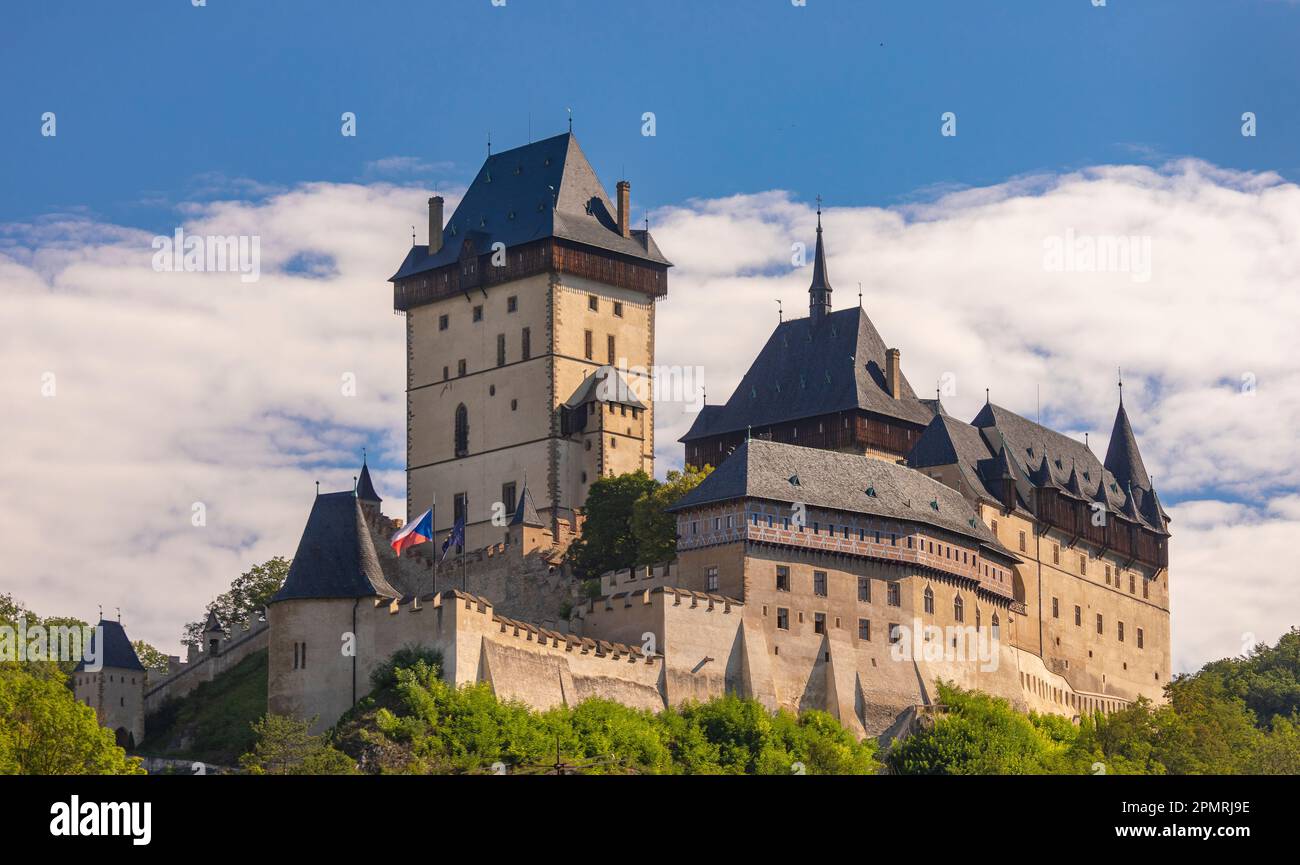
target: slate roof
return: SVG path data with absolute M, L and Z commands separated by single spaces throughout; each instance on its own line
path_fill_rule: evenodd
M 285 583 L 272 599 L 271 603 L 292 599 L 322 598 L 399 597 L 401 593 L 392 588 L 385 579 L 358 500 L 351 491 L 321 494 L 316 497 L 300 542 L 291 564 Z
M 428 245 L 413 246 L 392 281 L 457 262 L 463 241 L 471 235 L 480 254 L 499 241 L 509 247 L 551 237 L 563 239 L 663 266 L 671 266 L 647 231 L 634 229 L 626 239 L 618 230 L 616 206 L 612 203 L 573 134 L 566 133 L 489 156 L 443 229 L 443 246 L 436 254 L 428 255 Z
M 1103 503 L 1111 512 L 1124 514 L 1157 531 L 1164 532 L 1167 518 L 1145 472 L 1122 404 L 1115 424 L 1122 441 L 1115 459 L 1109 453 L 1106 465 L 1083 443 L 1031 421 L 1006 409 L 988 402 L 970 424 L 963 424 L 945 415 L 936 416 L 909 454 L 906 464 L 916 468 L 956 464 L 977 497 L 997 503 L 1000 479 L 1008 476 L 1016 482 L 1018 507 L 1031 508 L 1033 487 L 1050 486 L 1082 500 Z M 1118 477 L 1109 466 L 1114 465 L 1140 473 L 1147 486 Z
M 1015 556 L 998 542 L 961 493 L 909 467 L 859 455 L 750 438 L 700 484 L 667 509 L 674 512 L 741 498 L 755 498 L 784 503 L 802 502 L 807 505 L 929 525 L 962 535 L 1007 556 Z
M 829 313 L 816 323 L 810 318 L 790 319 L 779 324 L 721 410 L 702 410 L 680 442 L 847 410 L 859 409 L 922 426 L 929 424 L 935 411 L 921 402 L 901 372 L 901 399 L 892 399 L 884 378 L 886 345 L 863 308 L 854 307 Z
M 509 525 L 521 525 L 533 527 L 544 527 L 537 510 L 534 500 L 528 487 L 525 483 L 514 513 Z
M 365 501 L 377 503 L 383 502 L 375 489 L 366 460 L 363 456 L 363 465 L 358 480 L 356 490 L 356 495 L 358 499 Z
M 833 289 L 830 283 L 823 239 L 823 231 L 821 223 L 821 215 L 819 206 L 813 278 L 809 288 L 810 300 L 810 313 L 820 308 L 822 312 L 829 312 L 831 308 Z
M 209 610 L 206 622 L 204 628 L 204 633 L 215 632 L 224 632 L 225 628 L 215 610 Z
M 978 471 L 979 464 L 992 456 L 978 429 L 958 420 L 943 412 L 936 415 L 917 441 L 907 459 L 908 466 L 919 468 L 956 465 L 972 495 L 994 504 L 1000 503 L 998 498 L 986 487 Z
M 1107 470 L 1113 474 L 1122 488 L 1132 483 L 1135 488 L 1150 490 L 1152 485 L 1140 455 L 1134 434 L 1121 399 L 1114 423 L 1104 464 Z
M 594 401 L 624 405 L 644 409 L 645 405 L 638 397 L 620 370 L 610 365 L 603 365 L 585 378 L 565 404 L 570 409 Z M 614 381 L 605 384 L 612 374 Z
M 103 637 L 103 649 L 100 655 L 102 666 L 144 672 L 145 668 L 139 659 L 121 623 L 113 620 L 101 619 L 91 637 L 91 655 L 98 651 L 97 641 L 100 633 Z M 79 661 L 75 668 L 75 672 L 83 672 L 85 665 L 85 659 Z

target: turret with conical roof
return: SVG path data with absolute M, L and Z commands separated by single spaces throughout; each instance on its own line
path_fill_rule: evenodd
M 1130 484 L 1144 492 L 1150 490 L 1151 483 L 1143 462 L 1128 416 L 1123 403 L 1121 388 L 1119 404 L 1104 462 L 1105 467 L 1115 477 L 1122 490 Z

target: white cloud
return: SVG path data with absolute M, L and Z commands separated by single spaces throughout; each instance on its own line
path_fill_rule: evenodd
M 151 234 L 74 214 L 0 228 L 0 396 L 8 411 L 0 471 L 12 493 L 0 500 L 7 555 L 4 585 L 38 610 L 92 616 L 96 602 L 124 608 L 131 633 L 175 650 L 180 627 L 249 564 L 294 551 L 314 488 L 347 488 L 363 443 L 400 465 L 403 454 L 403 326 L 391 310 L 390 277 L 409 244 L 409 224 L 422 225 L 427 191 L 386 185 L 307 184 L 290 190 L 257 189 L 258 198 L 191 205 L 185 212 L 186 233 L 261 236 L 262 278 L 245 285 L 233 274 L 156 274 L 151 268 Z M 823 215 L 837 308 L 855 304 L 860 280 L 866 307 L 917 391 L 925 396 L 942 373 L 955 373 L 959 394 L 944 401 L 958 417 L 972 418 L 989 386 L 995 401 L 1033 417 L 1040 388 L 1045 421 L 1104 450 L 1115 408 L 1115 367 L 1124 366 L 1126 397 L 1145 458 L 1174 517 L 1175 663 L 1181 669 L 1240 650 L 1241 632 L 1270 640 L 1299 618 L 1283 543 L 1300 522 L 1300 467 L 1293 458 L 1300 419 L 1300 376 L 1292 359 L 1300 230 L 1300 190 L 1269 174 L 1246 174 L 1186 160 L 1161 167 L 1104 166 L 1064 175 L 1038 175 L 893 208 L 830 208 Z M 658 209 L 656 239 L 676 265 L 656 322 L 659 363 L 706 367 L 711 403 L 725 399 L 775 325 L 779 297 L 787 315 L 805 315 L 810 269 L 791 269 L 791 244 L 814 242 L 814 211 L 779 190 Z M 1044 271 L 1044 240 L 1072 229 L 1078 235 L 1150 236 L 1151 280 L 1136 283 L 1129 274 Z M 680 437 L 692 419 L 676 404 L 660 404 L 656 436 L 660 472 L 681 462 Z M 375 478 L 390 504 L 403 500 L 400 470 Z M 189 525 L 195 500 L 209 508 L 206 529 Z M 340 376 L 356 373 L 357 396 L 341 396 Z M 40 396 L 45 372 L 56 374 L 57 397 Z M 1247 372 L 1258 382 L 1254 397 L 1240 394 Z

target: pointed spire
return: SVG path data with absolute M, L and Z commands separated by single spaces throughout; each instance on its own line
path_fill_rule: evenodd
M 209 613 L 204 628 L 204 633 L 219 632 L 224 632 L 224 627 L 214 608 Z
M 1104 467 L 1113 474 L 1121 488 L 1131 484 L 1143 490 L 1150 490 L 1151 483 L 1140 454 L 1134 434 L 1121 398 L 1104 462 Z
M 537 511 L 536 507 L 525 477 L 522 489 L 510 525 L 521 525 L 540 528 L 544 526 Z
M 829 282 L 821 221 L 821 195 L 817 199 L 817 212 L 818 220 L 813 279 L 809 289 L 810 299 L 810 315 L 814 324 L 831 311 L 831 294 L 833 290 Z
M 356 486 L 356 495 L 359 500 L 367 502 L 378 503 L 383 502 L 375 489 L 368 467 L 367 458 L 363 448 L 363 465 Z

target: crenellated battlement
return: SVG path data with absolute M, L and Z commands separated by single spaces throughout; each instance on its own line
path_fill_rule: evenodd
M 407 595 L 401 598 L 375 598 L 373 604 L 375 609 L 386 608 L 390 615 L 417 612 L 426 609 L 437 609 L 455 605 L 458 612 L 465 612 L 480 617 L 483 625 L 490 627 L 492 636 L 503 635 L 534 644 L 539 647 L 615 660 L 627 659 L 630 664 L 640 661 L 651 664 L 662 660 L 662 654 L 646 653 L 639 647 L 617 642 L 590 638 L 497 614 L 492 601 L 485 597 L 457 589 L 449 589 L 442 592 L 425 594 L 421 596 Z

